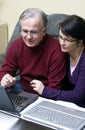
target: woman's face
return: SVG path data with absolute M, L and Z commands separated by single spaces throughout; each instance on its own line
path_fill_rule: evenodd
M 61 29 L 59 32 L 59 40 L 62 52 L 63 51 L 64 52 L 68 52 L 69 53 L 75 51 L 76 48 L 78 48 L 78 43 L 77 45 L 78 40 L 73 38 L 69 36 L 67 36 L 61 32 Z

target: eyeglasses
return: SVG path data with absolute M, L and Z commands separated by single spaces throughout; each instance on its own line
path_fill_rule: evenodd
M 60 41 L 64 41 L 66 43 L 71 43 L 77 41 L 77 39 L 71 39 L 73 40 L 70 39 L 66 39 L 65 37 L 65 39 L 61 36 L 59 35 L 58 37 Z
M 36 31 L 34 30 L 30 31 L 23 29 L 22 28 L 21 33 L 28 35 L 29 34 L 33 36 L 35 36 L 39 34 L 42 30 L 44 27 L 41 27 L 40 29 Z

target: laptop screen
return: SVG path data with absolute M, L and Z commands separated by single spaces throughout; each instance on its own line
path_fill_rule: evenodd
M 19 112 L 26 108 L 26 106 L 27 106 L 35 101 L 38 97 L 38 95 L 22 91 L 22 92 L 17 91 L 12 89 L 5 89 L 4 87 L 0 86 L 0 109 L 5 111 L 16 112 L 18 113 Z

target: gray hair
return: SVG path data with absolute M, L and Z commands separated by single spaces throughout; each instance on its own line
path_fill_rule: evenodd
M 41 10 L 37 8 L 29 8 L 25 10 L 25 12 L 24 10 L 20 16 L 19 21 L 32 17 L 36 15 L 37 15 L 42 19 L 43 25 L 46 29 L 47 27 L 47 21 L 48 23 L 47 19 L 47 15 Z

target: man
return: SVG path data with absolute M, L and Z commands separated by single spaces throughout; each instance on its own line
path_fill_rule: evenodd
M 45 86 L 49 88 L 60 89 L 62 85 L 66 72 L 65 57 L 63 53 L 61 51 L 60 46 L 58 40 L 55 39 L 46 33 L 47 29 L 47 18 L 46 14 L 42 11 L 38 9 L 34 8 L 30 8 L 30 9 L 25 10 L 21 15 L 19 20 L 21 28 L 21 37 L 14 41 L 13 42 L 9 48 L 4 62 L 0 71 L 0 75 L 1 85 L 5 87 L 10 87 L 14 85 L 14 87 L 18 87 L 17 84 L 15 76 L 17 70 L 19 70 L 20 74 L 20 79 L 18 83 L 19 87 L 23 88 L 23 90 L 31 92 L 40 94 L 39 92 L 35 90 L 35 88 L 37 89 L 36 83 L 34 83 L 31 81 L 36 79 L 41 81 Z M 44 88 L 43 88 L 39 91 L 43 92 Z M 50 94 L 48 91 L 46 92 Z

